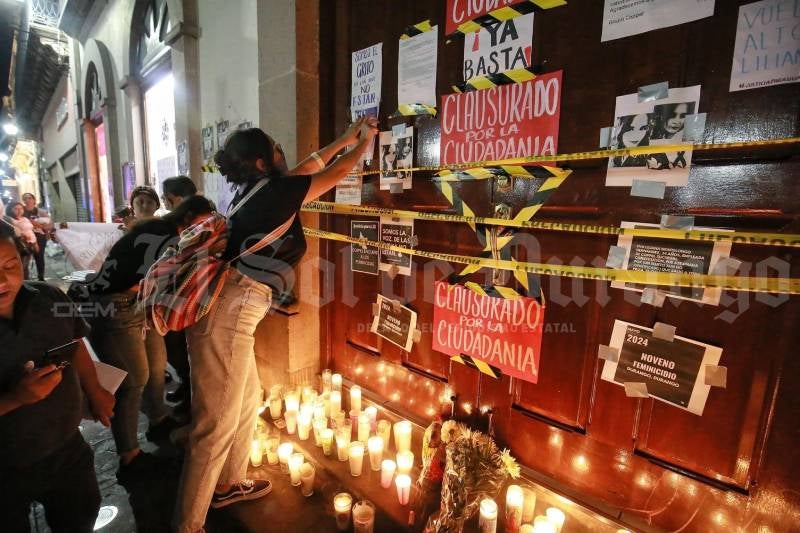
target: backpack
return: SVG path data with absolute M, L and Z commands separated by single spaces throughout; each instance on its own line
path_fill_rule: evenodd
M 243 256 L 254 253 L 276 241 L 290 228 L 297 214 L 294 214 L 280 226 L 232 259 L 225 262 L 219 257 L 226 248 L 228 231 L 227 220 L 267 183 L 269 179 L 262 179 L 233 208 L 229 208 L 227 217 L 215 212 L 182 232 L 176 245 L 172 245 L 155 261 L 139 284 L 138 305 L 145 313 L 145 329 L 153 328 L 162 336 L 171 331 L 180 331 L 199 322 L 211 309 L 218 297 L 230 273 L 232 263 Z

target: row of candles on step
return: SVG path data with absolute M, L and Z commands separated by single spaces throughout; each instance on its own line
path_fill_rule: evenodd
M 519 485 L 510 485 L 506 491 L 505 520 L 505 530 L 510 533 L 560 533 L 566 518 L 564 512 L 557 508 L 553 507 L 548 508 L 545 515 L 534 517 L 534 513 L 536 498 L 532 491 L 525 491 Z M 487 498 L 480 502 L 480 532 L 485 533 L 495 533 L 497 526 L 498 507 L 495 501 Z

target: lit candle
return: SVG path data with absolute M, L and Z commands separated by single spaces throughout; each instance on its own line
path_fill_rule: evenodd
M 529 524 L 523 524 L 520 529 L 520 533 L 534 533 L 534 531 L 536 531 L 534 526 Z
M 377 408 L 374 406 L 369 406 L 363 411 L 369 416 L 371 431 L 377 431 Z
M 272 396 L 269 400 L 269 405 L 270 415 L 273 420 L 279 419 L 282 413 L 282 401 L 280 396 Z
M 343 462 L 348 460 L 349 456 L 349 443 L 350 445 L 352 431 L 351 430 L 350 421 L 349 421 L 341 426 L 337 427 L 335 436 L 337 445 L 338 460 Z
M 325 392 L 322 396 L 323 403 L 324 407 L 324 416 L 328 417 L 329 416 L 331 415 L 330 404 L 330 392 Z
M 408 475 L 404 474 L 400 474 L 396 477 L 395 482 L 397 490 L 398 500 L 401 505 L 407 505 L 409 500 L 410 493 L 411 479 Z
M 285 420 L 287 433 L 291 435 L 295 433 L 297 424 L 297 420 L 298 412 L 296 409 L 291 409 L 287 408 L 284 416 Z
M 279 463 L 278 450 L 279 445 L 280 441 L 278 437 L 271 437 L 266 440 L 265 448 L 268 462 L 271 465 L 275 465 Z
M 352 410 L 361 411 L 361 404 L 362 392 L 360 386 L 355 385 L 350 388 L 350 406 Z
M 309 463 L 304 463 L 300 469 L 301 493 L 304 497 L 310 497 L 313 493 L 315 474 L 315 467 Z
M 312 422 L 310 413 L 300 411 L 302 412 L 297 417 L 297 428 L 298 438 L 301 440 L 308 440 Z
M 325 456 L 330 456 L 332 452 L 333 443 L 334 437 L 334 430 L 329 428 L 324 428 L 320 430 L 320 439 L 322 446 L 323 452 Z
M 329 413 L 335 413 L 341 410 L 341 392 L 335 390 L 330 393 L 330 406 Z
M 396 461 L 389 459 L 384 459 L 381 464 L 381 486 L 384 488 L 388 488 L 391 486 L 392 482 L 396 469 Z
M 291 410 L 295 412 L 299 410 L 299 397 L 295 391 L 287 392 L 284 397 L 285 405 L 287 411 Z
M 524 499 L 522 515 L 522 523 L 532 523 L 534 519 L 535 514 L 536 498 L 536 494 L 529 487 L 523 488 Z
M 359 441 L 363 443 L 367 443 L 370 433 L 370 425 L 369 416 L 365 413 L 359 413 L 358 419 L 357 436 Z
M 278 449 L 278 453 L 280 464 L 281 471 L 284 473 L 289 473 L 288 464 L 289 458 L 292 454 L 293 450 L 293 444 L 288 442 L 279 445 Z
M 294 486 L 300 486 L 300 469 L 304 462 L 304 455 L 301 453 L 293 453 L 289 458 L 288 462 L 291 484 Z
M 313 404 L 314 401 L 318 393 L 310 386 L 305 386 L 302 390 L 302 400 L 304 403 Z
M 262 465 L 262 459 L 263 447 L 262 443 L 260 439 L 254 439 L 251 443 L 251 447 L 250 458 L 251 462 L 254 467 L 258 467 Z
M 517 485 L 510 485 L 507 490 L 505 517 L 506 519 L 506 531 L 510 533 L 519 533 L 522 520 L 522 510 L 524 502 L 524 494 L 521 487 Z
M 551 523 L 556 527 L 556 531 L 560 533 L 565 521 L 565 516 L 564 512 L 559 509 L 554 507 L 551 507 L 546 510 L 546 516 Z
M 405 420 L 394 423 L 394 433 L 395 445 L 398 451 L 408 451 L 411 447 L 411 441 L 412 427 L 411 422 Z
M 333 428 L 335 429 L 343 425 L 346 418 L 346 414 L 342 409 L 337 412 L 331 414 L 331 423 Z
M 350 472 L 352 476 L 356 477 L 361 475 L 363 462 L 364 448 L 363 443 L 358 441 L 350 443 L 349 447 L 349 452 Z
M 352 428 L 356 430 L 357 431 L 358 424 L 358 420 L 360 413 L 360 411 L 350 410 L 349 413 L 349 419 L 351 423 Z
M 376 430 L 378 435 L 382 437 L 384 441 L 384 446 L 387 451 L 390 445 L 391 436 L 392 430 L 392 424 L 387 420 L 379 420 L 377 424 Z
M 331 379 L 332 373 L 330 369 L 324 369 L 321 375 L 322 389 L 323 393 L 326 392 L 330 392 L 331 388 Z
M 352 511 L 353 525 L 354 533 L 373 533 L 375 514 L 375 506 L 368 500 L 362 500 L 354 505 Z
M 325 399 L 318 399 L 315 403 L 313 410 L 313 419 L 317 419 L 326 418 L 326 414 Z
M 332 386 L 332 391 L 336 391 L 341 392 L 342 386 L 342 378 L 341 374 L 335 373 L 337 374 L 332 374 L 331 382 Z
M 370 458 L 371 469 L 374 471 L 380 471 L 384 447 L 383 439 L 379 436 L 373 436 L 368 439 L 368 447 Z
M 337 526 L 338 531 L 346 531 L 349 527 L 352 502 L 352 496 L 347 493 L 339 493 L 335 495 L 333 502 L 334 506 Z
M 410 474 L 413 468 L 414 462 L 414 454 L 409 450 L 405 450 L 403 451 L 399 451 L 396 456 L 397 468 L 399 474 Z
M 497 526 L 498 508 L 497 504 L 493 499 L 485 498 L 480 503 L 480 508 L 479 527 L 480 533 L 496 533 Z
M 541 521 L 535 521 L 534 525 L 530 530 L 531 533 L 557 533 L 557 527 L 544 516 L 545 520 Z
M 312 422 L 315 444 L 318 446 L 322 446 L 321 437 L 321 431 L 327 427 L 327 419 L 317 419 Z

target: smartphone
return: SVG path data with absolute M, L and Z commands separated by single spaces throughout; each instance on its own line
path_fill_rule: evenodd
M 69 365 L 70 365 L 76 354 L 81 342 L 80 340 L 73 340 L 73 341 L 57 347 L 46 350 L 42 366 L 55 365 L 58 369 L 62 369 Z

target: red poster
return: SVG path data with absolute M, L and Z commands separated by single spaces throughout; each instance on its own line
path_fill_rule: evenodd
M 485 15 L 491 11 L 521 3 L 527 0 L 447 0 L 447 11 L 446 34 L 449 35 L 453 33 L 457 30 L 459 25 Z
M 552 155 L 557 153 L 560 112 L 560 99 L 563 70 L 539 76 L 527 82 L 496 86 L 490 89 L 442 95 L 442 104 L 440 161 L 443 166 L 470 162 L 498 160 L 539 155 Z
M 544 308 L 535 299 L 524 297 L 509 299 L 481 295 L 459 285 L 452 285 L 438 281 L 435 286 L 433 329 L 433 348 L 448 355 L 464 354 L 482 360 L 499 369 L 505 374 L 531 382 L 537 383 L 544 317 Z

